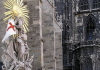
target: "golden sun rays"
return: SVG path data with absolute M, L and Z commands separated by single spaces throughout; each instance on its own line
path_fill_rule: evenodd
M 8 20 L 10 18 L 16 19 L 17 18 L 15 17 L 20 18 L 23 20 L 24 24 L 23 23 L 23 28 L 25 32 L 29 31 L 28 27 L 28 23 L 29 15 L 28 17 L 29 10 L 27 9 L 27 5 L 25 5 L 23 4 L 23 0 L 6 0 L 4 3 L 4 7 L 8 10 L 4 13 L 6 17 L 5 16 L 4 21 Z

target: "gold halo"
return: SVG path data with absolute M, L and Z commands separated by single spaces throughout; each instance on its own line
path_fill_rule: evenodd
M 28 17 L 29 10 L 27 9 L 27 5 L 25 5 L 23 4 L 23 0 L 6 0 L 4 3 L 4 7 L 9 11 L 7 11 L 4 13 L 6 17 L 5 16 L 4 21 L 8 20 L 10 18 L 16 19 L 16 16 L 18 18 L 22 18 L 23 22 L 24 22 L 23 27 L 24 31 L 27 32 L 28 30 L 27 25 L 28 27 L 28 23 L 29 15 Z

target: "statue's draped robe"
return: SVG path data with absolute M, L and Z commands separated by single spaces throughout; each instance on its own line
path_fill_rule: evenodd
M 20 24 L 16 24 L 16 30 L 17 34 L 13 36 L 11 37 L 13 37 L 10 41 L 6 43 L 6 49 L 4 49 L 4 54 L 2 56 L 2 60 L 4 64 L 3 66 L 3 70 L 18 70 L 22 69 L 27 70 L 31 70 L 32 66 L 31 64 L 33 60 L 33 56 L 31 57 L 29 57 L 29 48 L 26 41 L 27 41 L 27 36 L 25 32 L 24 34 L 24 31 L 22 27 L 22 22 L 21 21 L 17 22 L 21 24 L 19 25 Z

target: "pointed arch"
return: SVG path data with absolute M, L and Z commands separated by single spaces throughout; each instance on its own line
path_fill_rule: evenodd
M 96 23 L 97 19 L 96 18 L 93 14 L 89 14 L 86 18 L 85 29 L 86 38 L 85 36 L 86 40 L 91 40 L 95 39 L 95 35 Z

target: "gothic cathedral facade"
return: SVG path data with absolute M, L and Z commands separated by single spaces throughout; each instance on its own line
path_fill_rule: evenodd
M 100 70 L 100 0 L 59 0 L 60 5 L 61 4 L 59 8 L 59 5 L 57 5 L 58 2 L 56 1 L 55 3 L 58 9 L 57 11 L 58 11 L 60 15 L 62 15 L 63 28 L 62 35 L 62 40 L 63 44 L 62 42 L 63 48 L 63 70 Z

